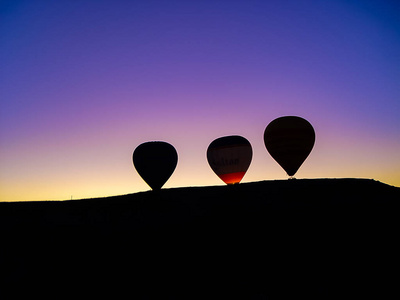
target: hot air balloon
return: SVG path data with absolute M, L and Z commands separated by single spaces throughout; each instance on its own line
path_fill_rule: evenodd
M 210 144 L 207 150 L 207 159 L 212 170 L 227 184 L 234 184 L 240 182 L 248 169 L 252 159 L 252 147 L 248 140 L 240 136 L 225 136 L 227 137 L 222 137 L 215 140 Z
M 177 165 L 178 157 L 176 150 L 171 144 L 160 141 L 155 141 L 151 142 L 146 142 L 138 146 L 133 153 L 133 163 L 135 168 L 144 181 L 154 190 L 159 190 L 163 186 L 173 173 Z
M 267 149 L 270 154 L 285 171 L 292 178 L 302 164 L 311 152 L 315 142 L 315 133 L 311 124 L 306 120 L 300 117 L 294 116 L 285 116 L 276 119 L 269 123 L 264 132 L 264 142 Z

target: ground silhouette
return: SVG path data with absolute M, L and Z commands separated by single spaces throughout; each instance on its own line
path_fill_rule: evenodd
M 1 263 L 3 288 L 12 289 L 15 294 L 19 293 L 80 296 L 130 296 L 136 299 L 218 299 L 235 298 L 240 299 L 337 298 L 358 298 L 372 295 L 382 299 L 389 295 L 398 295 L 396 272 L 398 268 L 398 221 L 400 189 L 373 180 L 361 179 L 300 179 L 248 183 L 230 186 L 197 187 L 166 189 L 106 198 L 64 201 L 0 203 Z

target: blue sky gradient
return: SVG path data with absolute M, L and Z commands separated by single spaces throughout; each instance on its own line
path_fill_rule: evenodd
M 314 126 L 317 138 L 314 150 L 297 174 L 296 178 L 347 177 L 365 177 L 400 186 L 400 7 L 399 1 L 281 1 L 65 1 L 1 1 L 0 3 L 0 201 L 65 199 L 104 196 L 149 190 L 133 168 L 131 157 L 136 146 L 145 141 L 161 140 L 174 144 L 179 156 L 178 167 L 165 187 L 224 184 L 210 169 L 205 157 L 207 146 L 217 137 L 234 134 L 245 136 L 253 146 L 253 161 L 242 182 L 288 178 L 284 172 L 268 154 L 262 141 L 263 131 L 270 121 L 284 115 L 296 115 L 306 118 Z

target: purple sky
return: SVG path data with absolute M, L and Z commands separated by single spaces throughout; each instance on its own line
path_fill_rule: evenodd
M 0 2 L 0 201 L 15 200 L 46 200 L 106 196 L 149 190 L 133 167 L 131 156 L 136 146 L 145 141 L 161 140 L 174 144 L 179 156 L 177 169 L 164 187 L 174 187 L 223 184 L 208 165 L 205 154 L 208 146 L 215 138 L 233 134 L 245 136 L 253 146 L 253 161 L 242 182 L 288 178 L 286 174 L 268 154 L 263 143 L 263 131 L 270 121 L 284 115 L 297 115 L 307 119 L 316 129 L 316 143 L 313 151 L 295 176 L 299 178 L 344 177 L 372 178 L 400 187 L 400 3 L 396 1 L 301 1 L 297 0 L 251 1 L 85 1 L 25 1 L 12 0 Z

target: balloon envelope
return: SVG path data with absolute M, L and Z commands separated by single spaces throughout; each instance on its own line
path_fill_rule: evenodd
M 273 120 L 266 128 L 264 134 L 264 143 L 269 153 L 286 172 L 289 176 L 293 176 L 311 152 L 315 142 L 315 133 L 311 124 L 306 120 L 300 117 L 294 116 L 285 116 Z
M 174 147 L 168 143 L 159 141 L 152 142 L 147 142 L 139 145 L 133 152 L 133 164 L 139 174 L 148 185 L 154 190 L 160 189 L 170 177 L 176 168 L 178 157 L 177 153 Z
M 215 140 L 210 144 L 207 150 L 207 159 L 212 170 L 227 184 L 234 184 L 240 182 L 248 169 L 252 159 L 252 147 L 248 140 L 240 136 L 225 136 L 227 137 L 222 137 Z

